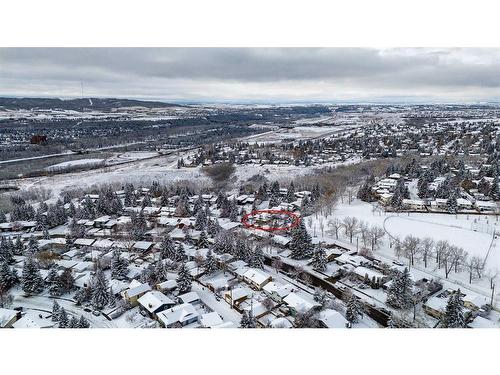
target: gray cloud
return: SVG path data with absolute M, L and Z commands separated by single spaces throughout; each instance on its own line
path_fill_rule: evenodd
M 500 49 L 445 49 L 297 48 L 66 48 L 0 48 L 0 95 L 69 97 L 80 95 L 80 81 L 84 82 L 86 96 L 112 96 L 180 100 L 330 100 L 410 96 L 455 100 L 481 100 L 500 97 Z

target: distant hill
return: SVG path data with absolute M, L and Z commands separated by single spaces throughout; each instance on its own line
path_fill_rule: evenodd
M 57 110 L 55 109 L 80 111 L 83 109 L 88 110 L 90 109 L 104 111 L 108 111 L 114 108 L 126 107 L 166 108 L 169 107 L 182 107 L 182 105 L 152 101 L 132 100 L 128 99 L 106 98 L 96 98 L 70 99 L 66 100 L 55 98 L 0 98 L 0 108 L 11 109 L 38 109 Z

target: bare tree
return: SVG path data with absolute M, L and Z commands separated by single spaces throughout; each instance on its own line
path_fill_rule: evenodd
M 345 232 L 347 237 L 348 236 L 351 244 L 353 241 L 353 237 L 358 233 L 359 229 L 359 222 L 357 218 L 353 217 L 345 217 L 343 221 Z
M 406 237 L 405 238 L 402 245 L 404 255 L 409 259 L 409 263 L 410 265 L 414 265 L 415 259 L 418 255 L 420 252 L 420 239 L 416 237 L 410 235 Z
M 339 239 L 339 232 L 343 225 L 342 221 L 338 218 L 334 218 L 333 220 L 329 220 L 328 222 L 328 226 L 333 229 L 331 230 L 335 233 L 336 239 Z
M 490 282 L 490 289 L 493 289 L 495 285 L 495 282 L 499 275 L 500 275 L 500 270 L 497 268 L 492 269 L 488 270 L 488 278 Z
M 382 238 L 385 236 L 385 231 L 382 227 L 376 226 L 372 226 L 370 229 L 368 234 L 370 242 L 372 252 L 376 250 L 378 247 Z
M 434 246 L 434 242 L 431 238 L 427 237 L 423 239 L 422 238 L 420 245 L 421 252 L 422 258 L 424 262 L 424 266 L 427 268 L 428 259 L 432 251 Z
M 467 259 L 466 264 L 469 274 L 469 284 L 471 284 L 474 277 L 475 271 L 478 264 L 479 263 L 483 263 L 481 258 L 478 256 L 472 256 Z
M 361 235 L 362 243 L 363 241 L 363 246 L 368 247 L 369 245 L 370 240 L 369 237 L 369 227 L 366 222 L 362 221 L 360 221 L 359 224 L 359 231 Z
M 323 238 L 324 236 L 324 230 L 325 226 L 323 218 L 320 218 L 319 220 L 319 224 L 322 235 Z
M 456 267 L 458 262 L 463 259 L 464 253 L 463 249 L 457 247 L 457 246 L 452 245 L 448 246 L 447 250 L 441 255 L 443 264 L 445 269 L 445 277 L 448 278 L 450 272 Z
M 346 192 L 347 197 L 348 201 L 349 206 L 350 205 L 354 199 L 354 198 L 356 195 L 356 193 L 355 188 L 351 187 L 347 187 L 345 192 Z
M 444 256 L 448 251 L 450 246 L 448 242 L 443 240 L 441 240 L 436 243 L 435 249 L 434 247 L 435 252 L 436 262 L 438 266 L 438 269 L 440 269 L 443 261 Z

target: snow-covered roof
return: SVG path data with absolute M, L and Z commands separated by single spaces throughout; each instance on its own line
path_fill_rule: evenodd
M 468 324 L 468 327 L 473 328 L 499 328 L 499 326 L 494 323 L 494 322 L 490 320 L 480 316 L 476 316 L 472 322 Z
M 307 299 L 303 296 L 295 292 L 291 292 L 285 297 L 283 301 L 290 307 L 296 310 L 297 311 L 307 311 L 314 307 L 319 306 L 318 304 L 313 301 Z
M 252 291 L 249 288 L 245 287 L 241 287 L 225 292 L 226 297 L 227 295 L 231 296 L 232 300 L 238 300 L 245 297 L 246 298 L 250 297 L 252 295 Z
M 192 305 L 188 303 L 184 303 L 160 312 L 157 315 L 159 320 L 166 326 L 174 324 L 178 322 L 183 323 L 194 318 L 198 317 L 198 313 Z
M 201 315 L 200 319 L 200 323 L 202 327 L 209 328 L 213 328 L 211 327 L 222 325 L 223 321 L 217 312 L 212 312 Z
M 292 328 L 293 326 L 291 322 L 287 319 L 284 317 L 280 317 L 275 319 L 270 322 L 270 326 L 273 328 Z
M 176 288 L 177 287 L 177 283 L 176 280 L 169 280 L 162 282 L 158 284 L 157 285 L 158 288 L 163 289 L 167 289 L 171 290 Z
M 136 249 L 144 251 L 148 250 L 150 247 L 154 245 L 154 243 L 153 242 L 145 241 L 138 241 L 134 243 L 133 248 Z
M 370 278 L 381 279 L 385 277 L 385 275 L 384 275 L 378 271 L 364 267 L 360 266 L 361 267 L 356 267 L 353 272 L 362 277 L 365 277 L 366 274 Z
M 440 298 L 436 296 L 429 298 L 425 303 L 425 307 L 426 306 L 436 311 L 444 313 L 447 303 L 448 299 L 446 298 Z
M 272 241 L 273 241 L 276 243 L 284 246 L 288 244 L 291 240 L 291 238 L 279 235 L 275 235 L 271 237 Z
M 263 271 L 255 268 L 249 268 L 243 275 L 243 277 L 258 285 L 260 285 L 271 279 L 271 275 L 270 275 Z
M 113 246 L 114 242 L 108 239 L 99 239 L 95 241 L 92 246 L 100 248 L 109 248 Z
M 46 319 L 41 318 L 37 315 L 35 313 L 31 314 L 27 314 L 20 319 L 13 323 L 13 328 L 49 328 L 54 326 L 54 322 L 51 321 Z
M 192 291 L 178 296 L 178 299 L 183 303 L 192 303 L 196 301 L 199 301 L 200 299 L 199 295 L 196 292 Z
M 480 308 L 488 303 L 488 301 L 486 297 L 471 293 L 468 293 L 463 297 L 463 301 L 472 305 L 478 308 Z
M 175 239 L 185 239 L 186 235 L 184 231 L 182 229 L 176 228 L 169 233 L 170 238 Z
M 129 298 L 137 296 L 150 290 L 152 290 L 151 289 L 150 285 L 146 284 L 140 284 L 140 285 L 133 287 L 125 291 L 126 294 Z
M 346 324 L 348 323 L 347 319 L 342 316 L 339 312 L 331 309 L 327 309 L 322 311 L 319 315 L 319 320 L 328 328 L 346 328 Z
M 138 303 L 151 313 L 153 313 L 163 306 L 171 306 L 175 305 L 175 302 L 161 292 L 156 290 L 153 290 L 146 293 L 138 299 Z

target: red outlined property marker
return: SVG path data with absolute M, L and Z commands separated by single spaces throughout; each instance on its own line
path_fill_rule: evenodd
M 282 231 L 287 231 L 292 229 L 296 227 L 300 224 L 300 217 L 290 211 L 284 210 L 255 210 L 250 213 L 244 215 L 241 221 L 244 227 L 249 229 L 253 229 L 265 231 L 269 232 Z M 278 215 L 287 216 L 291 222 L 285 224 L 282 226 L 271 226 L 255 224 L 250 221 L 254 218 L 262 214 Z M 284 222 L 287 219 L 282 219 Z

